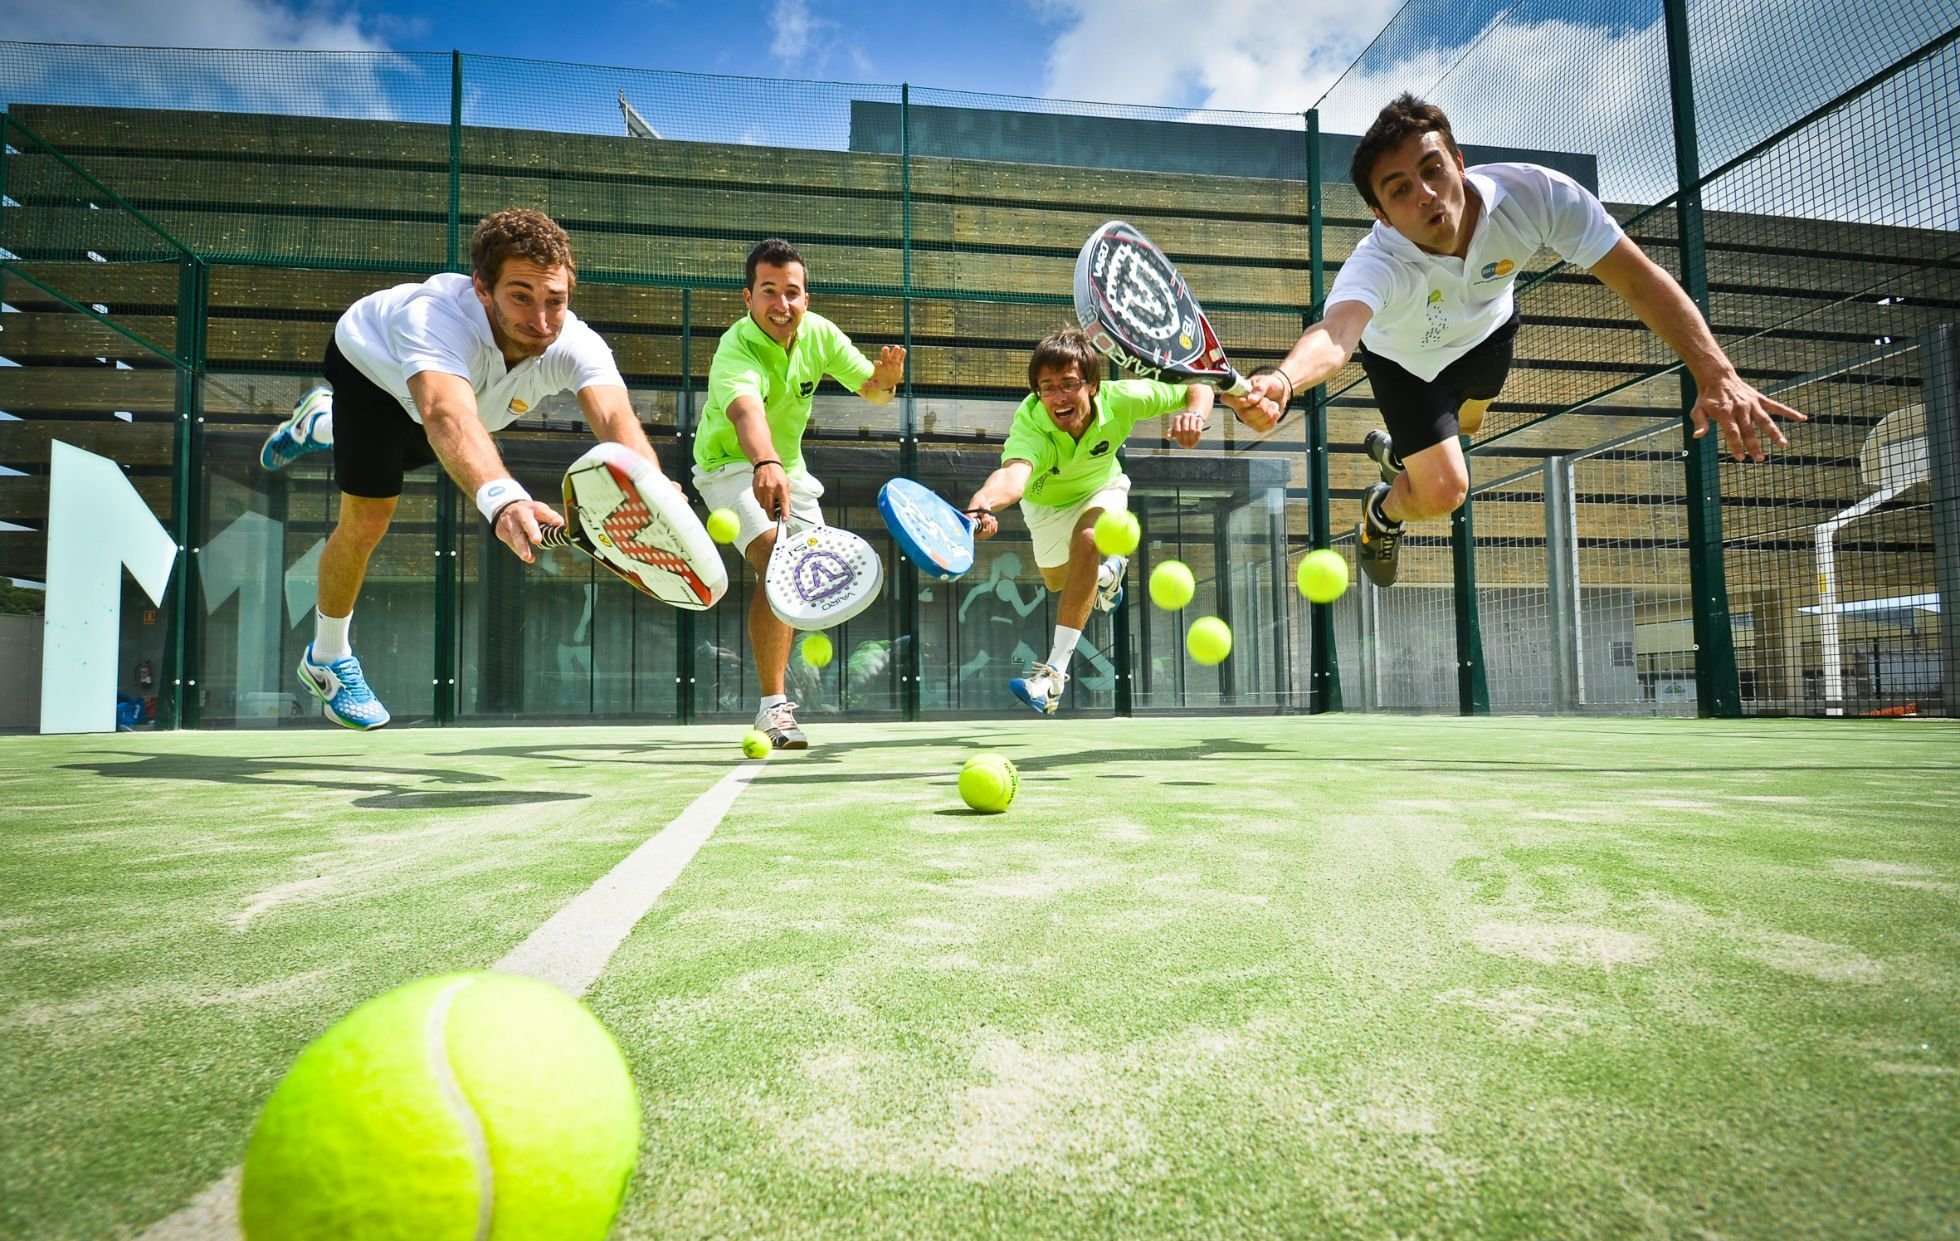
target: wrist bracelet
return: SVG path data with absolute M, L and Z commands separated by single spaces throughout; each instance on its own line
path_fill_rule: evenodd
M 494 525 L 504 508 L 517 501 L 531 499 L 530 494 L 516 480 L 507 477 L 490 481 L 479 487 L 476 493 L 476 505 L 487 521 Z
M 1292 380 L 1281 367 L 1273 366 L 1263 366 L 1254 369 L 1248 376 L 1249 379 L 1266 375 L 1277 375 L 1286 386 L 1286 397 L 1284 401 L 1279 402 L 1282 412 L 1291 404 L 1296 389 Z
M 758 469 L 768 465 L 775 465 L 782 468 L 782 462 L 777 459 L 769 459 L 752 463 L 752 469 Z

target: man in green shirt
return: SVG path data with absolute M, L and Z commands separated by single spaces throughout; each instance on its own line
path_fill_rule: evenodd
M 1126 511 L 1130 482 L 1115 455 L 1139 419 L 1169 413 L 1167 436 L 1182 447 L 1194 448 L 1206 426 L 1214 401 L 1213 389 L 1202 385 L 1179 386 L 1144 380 L 1101 381 L 1101 359 L 1081 330 L 1068 329 L 1050 335 L 1036 346 L 1027 371 L 1032 394 L 1017 408 L 1002 453 L 1002 462 L 966 506 L 980 516 L 975 536 L 986 539 L 998 531 L 994 510 L 1019 499 L 1045 586 L 1061 596 L 1050 658 L 1009 683 L 1014 695 L 1038 713 L 1054 714 L 1068 678 L 1067 668 L 1092 609 L 1111 611 L 1121 599 L 1126 556 L 1101 557 L 1092 534 L 1097 519 L 1106 511 Z
M 778 515 L 787 513 L 805 521 L 821 522 L 822 483 L 805 469 L 800 446 L 817 387 L 826 374 L 875 405 L 889 402 L 902 378 L 905 350 L 886 345 L 874 366 L 832 322 L 809 310 L 807 265 L 787 240 L 769 239 L 758 243 L 747 256 L 743 297 L 748 313 L 722 335 L 711 366 L 708 400 L 694 443 L 694 482 L 710 510 L 729 508 L 740 521 L 735 544 L 762 579 L 775 545 Z M 762 698 L 755 724 L 779 750 L 808 748 L 784 689 L 793 630 L 774 615 L 760 587 L 751 596 L 748 624 Z

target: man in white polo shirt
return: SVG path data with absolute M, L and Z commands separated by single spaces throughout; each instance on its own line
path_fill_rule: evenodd
M 1690 414 L 1697 438 L 1715 423 L 1735 459 L 1763 460 L 1762 437 L 1788 444 L 1775 419 L 1803 421 L 1804 416 L 1743 382 L 1686 293 L 1627 237 L 1593 194 L 1556 170 L 1521 162 L 1466 167 L 1443 111 L 1406 93 L 1385 107 L 1356 148 L 1350 175 L 1378 221 L 1336 276 L 1323 320 L 1309 328 L 1277 370 L 1252 377 L 1250 396 L 1221 398 L 1240 410 L 1283 408 L 1294 392 L 1322 384 L 1344 366 L 1357 347 L 1388 431 L 1370 430 L 1363 446 L 1382 474 L 1364 498 L 1357 561 L 1380 587 L 1394 583 L 1403 522 L 1448 516 L 1467 496 L 1469 478 L 1458 435 L 1475 433 L 1508 374 L 1518 322 L 1512 287 L 1531 256 L 1543 245 L 1600 279 L 1681 356 L 1697 387 L 1697 401 Z
M 373 552 L 390 525 L 407 472 L 437 462 L 476 503 L 498 538 L 528 564 L 545 527 L 563 526 L 564 518 L 511 478 L 490 436 L 557 392 L 573 390 L 595 434 L 658 464 L 607 345 L 568 309 L 577 274 L 568 237 L 557 224 L 537 211 L 510 208 L 483 219 L 471 241 L 472 276 L 449 273 L 379 291 L 356 302 L 338 322 L 322 368 L 332 388 L 310 391 L 262 447 L 262 466 L 274 471 L 307 454 L 332 448 L 341 500 L 338 520 L 319 561 L 315 636 L 299 664 L 299 675 L 331 720 L 357 730 L 379 728 L 391 718 L 366 682 L 350 642 L 351 615 Z

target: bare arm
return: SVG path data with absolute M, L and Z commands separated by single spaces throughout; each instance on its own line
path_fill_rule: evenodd
M 410 378 L 407 384 L 421 414 L 429 442 L 449 476 L 473 499 L 485 484 L 509 477 L 509 472 L 478 414 L 475 392 L 464 378 L 441 372 L 423 371 Z M 561 526 L 565 519 L 543 502 L 525 499 L 510 503 L 497 512 L 492 532 L 526 563 L 535 560 L 532 545 L 542 537 L 540 525 Z
M 998 522 L 993 514 L 1023 497 L 1032 469 L 1031 462 L 1012 459 L 996 469 L 973 495 L 966 506 L 968 510 L 984 510 L 977 516 L 976 537 L 983 539 L 990 538 L 998 529 Z
M 883 346 L 870 378 L 856 392 L 873 405 L 883 405 L 890 401 L 903 377 L 903 367 L 906 354 L 903 346 Z
M 1266 374 L 1249 379 L 1251 393 L 1244 397 L 1221 397 L 1243 421 L 1258 431 L 1276 423 L 1293 393 L 1317 387 L 1342 369 L 1350 359 L 1373 312 L 1365 303 L 1354 301 L 1334 302 L 1321 321 L 1309 327 L 1278 367 L 1279 375 Z M 1269 419 L 1268 426 L 1262 429 L 1254 419 Z
M 772 519 L 777 519 L 788 513 L 791 501 L 787 469 L 778 458 L 763 403 L 756 397 L 744 395 L 735 398 L 726 409 L 744 456 L 756 466 L 752 485 L 756 498 L 764 513 Z
M 1718 426 L 1733 459 L 1764 461 L 1763 433 L 1781 447 L 1788 442 L 1775 420 L 1806 421 L 1805 415 L 1764 395 L 1741 379 L 1693 302 L 1668 273 L 1646 256 L 1632 240 L 1624 237 L 1590 271 L 1625 301 L 1642 321 L 1679 355 L 1696 383 L 1696 402 L 1690 413 L 1696 439 L 1705 435 L 1711 422 Z
M 652 464 L 656 474 L 664 474 L 637 413 L 632 406 L 629 393 L 624 387 L 594 385 L 578 390 L 577 397 L 596 438 L 601 441 L 620 444 Z M 668 483 L 678 492 L 683 490 L 677 481 L 668 478 Z
M 1186 388 L 1186 401 L 1182 410 L 1176 412 L 1167 420 L 1166 437 L 1183 448 L 1192 448 L 1197 445 L 1203 432 L 1209 424 L 1209 417 L 1216 398 L 1215 390 L 1204 384 L 1188 384 Z

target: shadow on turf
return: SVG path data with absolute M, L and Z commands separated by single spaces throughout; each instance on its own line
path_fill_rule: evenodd
M 87 771 L 103 778 L 182 782 L 191 781 L 246 786 L 319 788 L 348 794 L 366 788 L 350 805 L 371 809 L 454 809 L 533 804 L 586 799 L 589 793 L 486 789 L 431 790 L 417 785 L 484 785 L 502 783 L 502 777 L 436 768 L 375 767 L 339 768 L 320 764 L 321 755 L 244 758 L 235 756 L 175 754 L 64 764 L 62 769 Z M 375 784 L 376 778 L 397 777 L 398 781 Z M 300 775 L 294 771 L 307 769 L 324 774 Z M 349 776 L 361 776 L 363 785 L 352 784 Z

